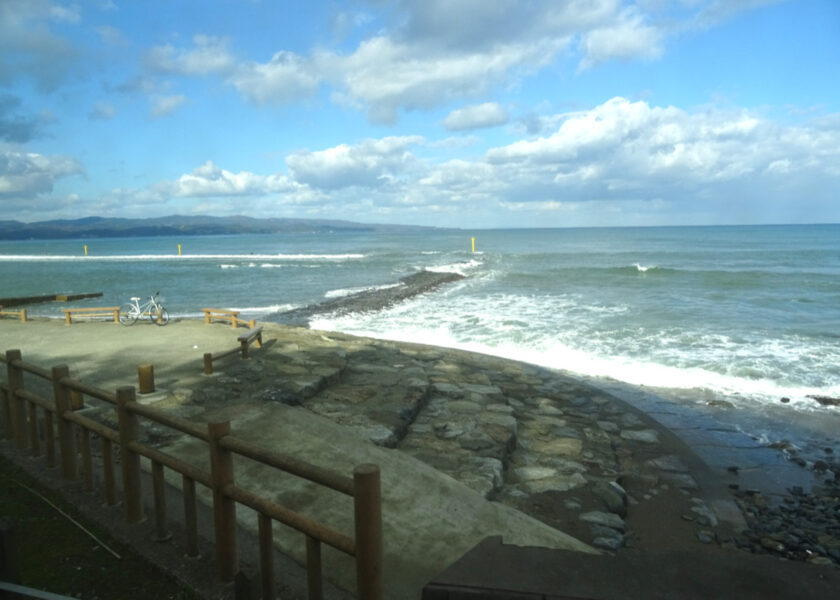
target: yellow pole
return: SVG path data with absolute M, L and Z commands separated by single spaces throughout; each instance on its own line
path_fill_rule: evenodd
M 86 245 L 84 245 L 84 252 L 85 256 L 88 256 L 88 246 Z
M 177 245 L 178 249 L 178 255 L 181 256 L 181 244 L 179 244 Z
M 472 237 L 471 240 L 472 251 L 474 254 L 475 250 L 475 237 Z

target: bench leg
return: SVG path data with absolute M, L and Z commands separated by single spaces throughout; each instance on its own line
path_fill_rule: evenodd
M 208 374 L 208 375 L 213 373 L 212 358 L 212 353 L 205 353 L 203 359 L 204 357 L 204 374 Z
M 248 357 L 248 349 L 249 345 L 248 340 L 242 340 L 241 343 L 241 358 L 243 359 L 247 359 Z
M 69 313 L 65 313 L 65 317 L 66 325 L 70 325 L 72 323 L 71 318 L 71 313 L 67 312 Z

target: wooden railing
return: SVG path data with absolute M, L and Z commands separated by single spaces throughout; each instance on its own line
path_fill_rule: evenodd
M 46 369 L 23 361 L 19 350 L 8 350 L 0 359 L 6 364 L 7 382 L 0 382 L 0 404 L 4 435 L 21 453 L 29 447 L 32 457 L 45 457 L 47 466 L 55 466 L 58 453 L 63 479 L 77 479 L 80 455 L 84 490 L 95 491 L 90 434 L 100 437 L 102 461 L 102 485 L 108 507 L 117 504 L 117 480 L 114 474 L 113 444 L 119 444 L 124 519 L 131 524 L 144 520 L 144 507 L 141 492 L 141 456 L 150 460 L 156 537 L 161 540 L 169 538 L 166 522 L 164 467 L 181 474 L 187 555 L 198 556 L 198 538 L 195 482 L 212 490 L 217 571 L 221 582 L 231 582 L 239 571 L 237 538 L 236 504 L 241 504 L 257 512 L 262 598 L 276 598 L 273 568 L 273 520 L 305 533 L 308 592 L 310 600 L 322 599 L 321 546 L 323 542 L 356 559 L 357 597 L 361 600 L 382 600 L 382 539 L 380 474 L 378 466 L 369 463 L 356 466 L 351 477 L 288 455 L 273 452 L 231 435 L 229 420 L 201 425 L 136 402 L 134 386 L 124 386 L 111 393 L 70 377 L 67 365 Z M 354 499 L 354 536 L 350 536 L 234 484 L 234 455 L 244 457 L 335 490 Z M 139 441 L 141 417 L 207 442 L 211 468 L 209 473 Z M 71 410 L 71 395 L 74 391 L 116 406 L 118 429 L 113 429 Z M 51 382 L 52 398 L 41 397 L 24 388 L 24 372 Z
M 27 322 L 27 314 L 25 309 L 21 309 L 16 311 L 5 309 L 0 305 L 0 318 L 6 316 L 18 318 L 23 322 Z
M 252 327 L 250 330 L 238 336 L 237 339 L 240 345 L 231 349 L 214 353 L 204 353 L 203 358 L 203 373 L 208 375 L 213 373 L 213 361 L 239 353 L 242 359 L 247 359 L 249 356 L 249 346 L 255 342 L 260 347 L 262 347 L 262 326 L 255 326 L 255 321 L 251 320 L 250 323 Z

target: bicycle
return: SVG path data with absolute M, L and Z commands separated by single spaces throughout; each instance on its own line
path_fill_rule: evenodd
M 131 297 L 131 301 L 122 305 L 119 310 L 119 321 L 122 325 L 127 326 L 133 325 L 138 319 L 144 316 L 148 316 L 150 320 L 160 326 L 166 325 L 169 320 L 169 315 L 167 310 L 163 306 L 159 297 L 160 292 L 156 292 L 143 305 L 139 305 L 140 297 Z

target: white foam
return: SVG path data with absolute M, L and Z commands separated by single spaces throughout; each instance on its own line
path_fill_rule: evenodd
M 741 397 L 776 404 L 783 397 L 789 397 L 799 408 L 814 408 L 817 404 L 807 399 L 808 395 L 840 396 L 840 376 L 834 377 L 837 354 L 828 348 L 822 356 L 813 356 L 813 348 L 797 348 L 795 340 L 734 340 L 723 334 L 699 334 L 676 330 L 659 332 L 632 331 L 622 335 L 597 327 L 603 320 L 627 311 L 627 307 L 589 304 L 576 297 L 530 297 L 499 294 L 480 298 L 463 298 L 458 301 L 441 297 L 417 299 L 372 315 L 360 314 L 321 317 L 312 321 L 311 327 L 380 338 L 458 348 L 570 371 L 582 375 L 611 378 L 636 385 L 681 389 L 705 389 L 737 399 Z M 813 373 L 824 373 L 824 383 L 813 380 Z M 780 369 L 786 360 L 790 368 Z
M 466 275 L 466 272 L 472 269 L 482 266 L 483 262 L 476 260 L 472 260 L 463 262 L 434 266 L 425 266 L 426 271 L 441 273 L 454 273 L 462 275 Z
M 328 298 L 344 297 L 364 292 L 383 290 L 403 286 L 405 284 L 401 282 L 396 282 L 398 283 L 387 284 L 376 286 L 369 286 L 349 288 L 330 290 L 323 295 Z
M 365 258 L 364 254 L 346 253 L 348 254 L 182 254 L 153 254 L 89 256 L 79 255 L 0 255 L 0 261 L 11 262 L 36 261 L 132 261 L 189 260 L 270 260 L 293 261 L 332 261 L 353 260 Z

